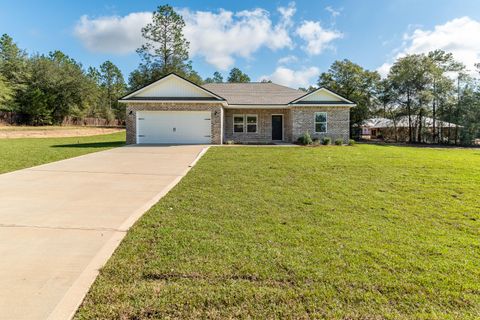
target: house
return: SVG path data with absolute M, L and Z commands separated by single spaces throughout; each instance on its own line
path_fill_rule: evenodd
M 407 142 L 409 138 L 409 121 L 408 116 L 402 116 L 394 120 L 386 118 L 372 118 L 364 121 L 361 126 L 361 138 L 366 140 L 375 139 L 393 140 Z M 413 134 L 416 138 L 421 132 L 422 142 L 432 142 L 434 119 L 429 117 L 420 117 L 415 114 L 410 117 Z M 435 120 L 435 130 L 441 141 L 449 137 L 452 139 L 456 134 L 458 135 L 458 129 L 463 127 L 456 124 L 439 120 Z
M 220 144 L 230 141 L 241 143 L 271 143 L 277 141 L 294 142 L 307 131 L 314 138 L 329 137 L 333 139 L 342 139 L 346 143 L 349 138 L 349 122 L 350 108 L 355 106 L 355 103 L 325 88 L 321 88 L 309 93 L 272 83 L 211 83 L 200 86 L 172 73 L 156 81 L 123 97 L 119 101 L 126 104 L 127 144 Z

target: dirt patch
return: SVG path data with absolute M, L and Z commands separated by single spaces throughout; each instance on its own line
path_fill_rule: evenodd
M 74 128 L 70 127 L 66 128 L 60 128 L 56 127 L 50 130 L 43 127 L 41 129 L 27 128 L 23 128 L 20 130 L 17 128 L 13 127 L 10 129 L 6 127 L 0 128 L 0 139 L 23 138 L 38 138 L 61 137 L 91 136 L 96 135 L 107 134 L 119 132 L 126 130 L 122 128 L 108 128 L 84 127 Z

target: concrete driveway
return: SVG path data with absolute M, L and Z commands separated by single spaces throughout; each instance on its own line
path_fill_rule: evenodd
M 67 319 L 72 316 L 97 274 L 99 269 L 108 259 L 133 223 L 185 175 L 191 165 L 206 150 L 204 146 L 134 146 L 114 149 L 0 175 L 0 319 Z

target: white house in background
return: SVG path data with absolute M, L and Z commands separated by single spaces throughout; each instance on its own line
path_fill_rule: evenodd
M 402 116 L 395 120 L 384 118 L 372 118 L 364 121 L 361 126 L 361 135 L 362 139 L 377 139 L 394 140 L 396 136 L 399 141 L 408 141 L 409 125 L 409 121 L 408 116 Z M 414 135 L 418 137 L 419 130 L 422 130 L 422 135 L 426 138 L 424 142 L 429 142 L 429 138 L 433 133 L 433 128 L 434 120 L 430 117 L 418 117 L 416 114 L 411 117 L 411 125 L 414 131 Z M 445 137 L 453 135 L 453 130 L 459 130 L 462 126 L 444 121 L 436 120 L 435 123 L 436 131 L 439 137 Z

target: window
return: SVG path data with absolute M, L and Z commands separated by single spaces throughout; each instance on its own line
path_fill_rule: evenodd
M 247 115 L 246 118 L 247 128 L 247 132 L 252 133 L 256 133 L 257 131 L 257 115 Z
M 256 115 L 241 115 L 237 114 L 233 116 L 233 125 L 234 133 L 241 133 L 245 132 L 250 133 L 255 133 L 257 132 L 258 124 L 258 116 Z
M 327 131 L 327 113 L 325 112 L 316 112 L 314 117 L 315 133 L 326 133 Z
M 243 115 L 235 115 L 233 116 L 234 128 L 234 132 L 236 133 L 240 133 L 244 132 L 244 120 L 245 120 Z

